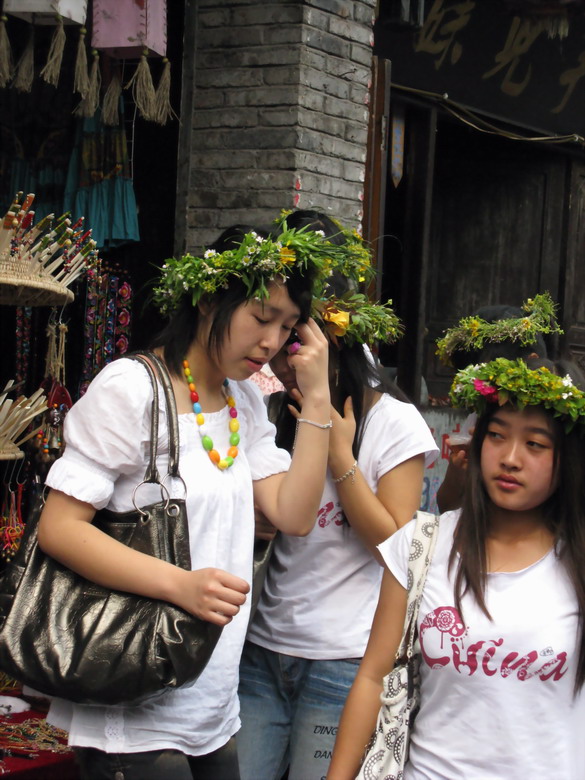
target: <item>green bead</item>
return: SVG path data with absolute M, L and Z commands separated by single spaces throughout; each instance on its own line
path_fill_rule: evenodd
M 213 442 L 211 438 L 207 435 L 202 436 L 202 444 L 205 450 L 210 452 L 213 448 Z
M 234 459 L 230 456 L 226 456 L 224 459 L 224 460 L 228 465 L 228 467 L 233 465 Z
M 235 432 L 230 435 L 230 443 L 233 447 L 238 445 L 240 441 L 240 437 L 239 433 Z

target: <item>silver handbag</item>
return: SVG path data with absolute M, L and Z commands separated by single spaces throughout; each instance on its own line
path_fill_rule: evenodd
M 416 625 L 421 598 L 437 535 L 438 517 L 419 510 L 416 516 L 416 524 L 411 546 L 408 567 L 408 587 L 407 608 L 401 641 L 395 657 L 394 669 L 384 678 L 380 710 L 375 731 L 367 747 L 362 764 L 356 780 L 402 780 L 404 767 L 408 759 L 410 732 L 419 707 L 420 699 L 420 648 L 418 644 Z

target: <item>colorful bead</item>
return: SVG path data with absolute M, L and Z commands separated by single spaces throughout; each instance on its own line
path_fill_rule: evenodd
M 184 359 L 183 364 L 184 372 L 189 389 L 194 412 L 203 448 L 207 451 L 210 460 L 222 471 L 231 467 L 238 454 L 237 446 L 240 442 L 239 425 L 237 418 L 236 401 L 229 393 L 229 382 L 226 377 L 223 383 L 223 391 L 229 411 L 230 446 L 226 458 L 221 458 L 218 452 L 214 449 L 211 437 L 202 433 L 201 427 L 205 421 L 198 395 L 190 369 L 188 361 Z

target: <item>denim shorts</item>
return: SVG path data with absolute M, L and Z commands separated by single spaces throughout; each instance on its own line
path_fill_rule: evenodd
M 248 642 L 244 648 L 240 670 L 241 729 L 236 736 L 241 776 L 242 780 L 280 780 L 288 765 L 290 780 L 324 780 L 328 769 L 342 709 L 362 659 L 322 660 L 309 660 L 277 653 Z
M 79 768 L 81 780 L 236 780 L 240 778 L 234 737 L 222 748 L 202 756 L 189 756 L 177 750 L 163 750 L 134 753 L 108 753 L 92 748 L 75 748 L 74 751 Z

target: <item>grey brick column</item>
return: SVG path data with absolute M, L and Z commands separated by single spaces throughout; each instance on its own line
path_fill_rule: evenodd
M 281 208 L 318 208 L 359 228 L 362 214 L 372 50 L 372 29 L 375 0 L 309 0 L 302 2 L 235 0 L 199 0 L 191 14 L 196 16 L 192 110 L 192 116 L 183 114 L 182 144 L 189 147 L 179 151 L 184 164 L 180 167 L 178 188 L 177 229 L 185 248 L 194 252 L 214 239 L 225 226 L 238 222 L 268 225 Z M 183 105 L 190 112 L 189 100 L 185 100 L 185 81 Z

